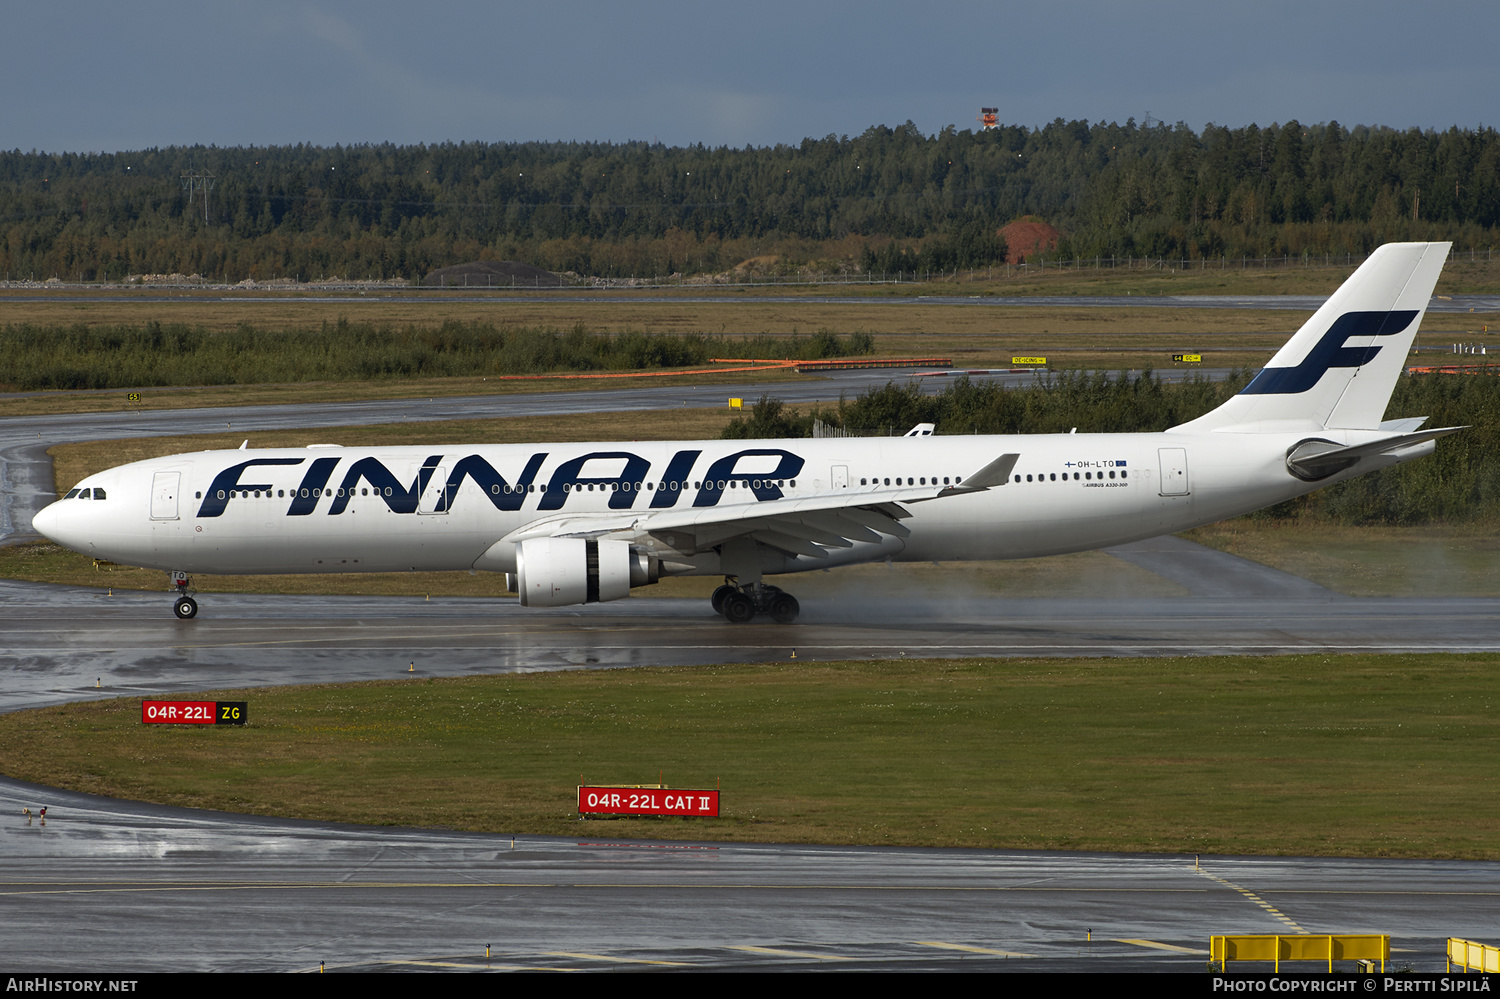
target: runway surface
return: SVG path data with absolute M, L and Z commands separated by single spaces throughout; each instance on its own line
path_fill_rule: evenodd
M 1297 579 L 1281 594 L 1254 591 L 1276 585 L 1247 568 L 1245 592 L 1231 593 L 1234 577 L 1213 572 L 1213 563 L 1234 557 L 1202 550 L 1176 554 L 1182 578 L 1191 579 L 1201 565 L 1207 595 L 1150 599 L 1045 597 L 1023 599 L 905 592 L 897 580 L 885 592 L 870 585 L 852 593 L 822 592 L 810 580 L 779 580 L 802 601 L 802 617 L 796 625 L 730 625 L 700 600 L 643 598 L 571 608 L 522 609 L 514 598 L 324 597 L 200 594 L 200 617 L 184 623 L 171 616 L 171 595 L 1 582 L 0 711 L 84 698 L 214 688 L 389 678 L 405 674 L 412 662 L 423 675 L 788 660 L 829 660 L 988 656 L 1131 656 L 1355 652 L 1500 652 L 1500 602 L 1493 599 L 1344 598 Z M 1163 558 L 1131 547 L 1126 558 Z
M 0 903 L 7 966 L 28 971 L 241 971 L 392 970 L 804 970 L 1203 971 L 1210 933 L 1380 932 L 1392 934 L 1396 966 L 1442 970 L 1443 934 L 1492 937 L 1500 898 L 1500 865 L 1477 863 L 1215 858 L 1033 852 L 613 841 L 608 822 L 581 823 L 577 838 L 516 837 L 324 825 L 120 803 L 0 780 L 0 847 L 6 856 Z M 45 826 L 18 814 L 44 797 L 52 803 Z
M 611 841 L 608 822 L 583 824 L 573 840 L 342 827 L 165 808 L 40 788 L 0 778 L 0 929 L 11 968 L 28 971 L 252 970 L 529 969 L 1202 970 L 1211 932 L 1390 932 L 1413 968 L 1439 970 L 1444 936 L 1500 936 L 1500 863 L 1204 858 L 1201 870 L 1185 857 Z M 1170 579 L 1185 595 L 1169 598 L 1044 596 L 1018 600 L 959 594 L 798 590 L 804 617 L 796 626 L 730 626 L 697 600 L 637 599 L 587 607 L 523 612 L 514 600 L 204 595 L 198 620 L 175 621 L 167 596 L 0 582 L 0 711 L 94 697 L 400 676 L 411 662 L 425 675 L 773 660 L 922 656 L 1121 655 L 1313 651 L 1495 650 L 1500 644 L 1500 600 L 1351 599 L 1276 571 L 1170 537 L 1116 548 L 1118 561 Z M 317 426 L 717 402 L 737 389 L 717 386 L 317 406 L 0 420 L 8 534 L 25 536 L 32 509 L 52 492 L 44 448 L 60 441 L 219 430 Z M 810 398 L 837 396 L 838 381 L 795 385 Z M 49 806 L 46 826 L 20 810 Z M 882 384 L 890 372 L 859 373 Z

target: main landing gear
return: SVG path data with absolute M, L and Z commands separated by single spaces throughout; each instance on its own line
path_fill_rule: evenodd
M 794 597 L 775 586 L 761 583 L 739 584 L 730 581 L 727 576 L 726 583 L 715 590 L 711 598 L 713 609 L 732 623 L 747 623 L 757 614 L 768 614 L 776 623 L 787 624 L 795 622 L 800 612 L 799 604 Z
M 178 595 L 174 605 L 174 614 L 180 620 L 188 620 L 194 618 L 199 610 L 196 601 L 187 593 L 192 581 L 187 573 L 179 571 L 170 571 L 169 575 L 172 586 Z

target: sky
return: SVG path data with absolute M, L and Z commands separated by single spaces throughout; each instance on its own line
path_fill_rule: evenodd
M 677 145 L 764 146 L 912 121 L 924 132 L 975 127 L 981 105 L 998 107 L 1001 122 L 1037 127 L 1054 119 L 1183 121 L 1198 131 L 1208 122 L 1235 127 L 1292 120 L 1444 129 L 1495 124 L 1500 67 L 1492 48 L 1500 32 L 1500 2 L 1272 1 L 1241 3 L 1080 0 L 1058 3 L 767 0 L 733 5 L 702 2 L 334 2 L 68 2 L 24 5 L 8 0 L 0 36 L 0 148 L 57 152 L 121 151 L 155 146 L 645 140 Z

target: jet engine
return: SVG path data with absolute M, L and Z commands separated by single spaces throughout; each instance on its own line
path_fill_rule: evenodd
M 616 600 L 628 596 L 631 587 L 657 583 L 661 572 L 660 560 L 634 549 L 628 542 L 571 538 L 532 538 L 516 545 L 517 589 L 523 607 L 551 607 Z

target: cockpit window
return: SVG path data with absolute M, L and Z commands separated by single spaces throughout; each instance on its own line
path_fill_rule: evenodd
M 93 498 L 96 500 L 103 500 L 106 498 L 105 489 L 97 487 L 93 489 Z
M 75 487 L 75 488 L 67 492 L 64 499 L 70 499 L 74 498 L 79 494 L 80 490 Z

